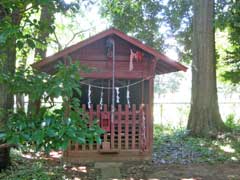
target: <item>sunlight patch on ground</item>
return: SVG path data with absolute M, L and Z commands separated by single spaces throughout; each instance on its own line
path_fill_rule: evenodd
M 29 159 L 36 159 L 30 154 L 22 154 L 22 157 Z
M 231 160 L 236 161 L 240 160 L 239 159 L 235 157 L 231 157 Z
M 85 166 L 81 166 L 77 167 L 72 167 L 71 170 L 73 171 L 80 172 L 87 173 L 87 167 Z
M 81 178 L 75 177 L 74 176 L 74 180 L 81 180 Z
M 228 144 L 224 146 L 219 146 L 221 147 L 219 148 L 225 152 L 230 153 L 234 153 L 235 151 L 235 149 L 234 149 Z
M 26 154 L 22 154 L 21 152 L 21 156 L 28 159 L 36 159 L 40 157 L 42 159 L 58 159 L 62 157 L 63 156 L 63 152 L 61 151 L 53 151 L 49 153 L 49 156 L 45 155 L 44 152 L 39 152 L 35 153 L 31 152 Z
M 55 158 L 61 158 L 63 155 L 64 154 L 60 151 L 54 151 L 50 152 L 50 157 Z

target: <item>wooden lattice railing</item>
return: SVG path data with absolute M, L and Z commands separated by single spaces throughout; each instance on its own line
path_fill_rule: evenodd
M 148 149 L 149 130 L 148 126 L 150 118 L 149 107 L 148 105 L 142 105 L 137 109 L 135 104 L 133 104 L 130 109 L 127 104 L 123 109 L 122 105 L 118 105 L 118 106 L 114 114 L 114 122 L 110 124 L 109 131 L 105 131 L 107 132 L 101 136 L 102 144 L 96 144 L 98 143 L 79 145 L 81 144 L 70 143 L 68 150 L 68 152 L 74 151 L 75 152 L 91 151 L 106 152 L 115 152 L 127 150 L 144 150 Z M 87 112 L 86 109 L 86 105 L 81 106 L 89 115 L 89 121 L 90 125 L 94 119 L 99 119 L 101 122 L 103 114 L 110 114 L 110 111 L 108 111 L 108 106 L 104 104 L 102 112 L 100 109 L 100 105 L 97 105 L 96 110 L 93 109 L 93 105 Z

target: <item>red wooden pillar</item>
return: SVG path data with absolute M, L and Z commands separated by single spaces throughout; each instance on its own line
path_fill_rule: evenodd
M 153 95 L 154 95 L 153 91 L 153 87 L 154 81 L 152 77 L 149 81 L 149 105 L 148 105 L 149 107 L 147 111 L 148 115 L 147 113 L 147 126 L 148 124 L 147 133 L 147 143 L 148 141 L 147 145 L 150 151 L 151 152 L 152 152 L 153 136 Z
M 133 104 L 132 109 L 132 149 L 135 149 L 136 139 L 136 106 L 137 105 Z
M 128 144 L 129 146 L 129 105 L 125 105 L 125 149 L 128 149 L 129 148 Z
M 154 76 L 156 65 L 156 61 L 158 60 L 154 59 L 152 61 L 150 73 L 153 77 L 152 76 L 149 80 L 149 107 L 147 111 L 148 115 L 146 116 L 148 117 L 147 120 L 148 127 L 147 130 L 147 142 L 148 142 L 147 144 L 148 148 L 152 154 L 153 140 L 153 106 L 154 90 Z
M 84 104 L 82 104 L 82 109 L 85 114 L 86 112 L 86 105 Z M 82 151 L 85 151 L 86 149 L 86 145 L 84 144 L 82 144 Z
M 93 117 L 94 119 L 93 110 L 93 105 L 91 104 L 89 111 L 89 125 L 90 127 L 93 123 Z M 89 148 L 91 152 L 93 149 L 93 144 L 91 144 L 94 142 L 91 142 L 90 144 L 89 142 Z
M 97 107 L 97 111 L 96 116 L 99 121 L 99 126 L 101 122 L 100 117 L 101 117 L 100 113 L 101 113 L 100 109 L 100 105 L 98 103 Z M 100 146 L 97 142 L 97 150 L 101 149 L 100 148 Z
M 121 138 L 122 134 L 122 107 L 120 103 L 118 106 L 118 150 L 121 150 L 121 146 L 122 136 Z

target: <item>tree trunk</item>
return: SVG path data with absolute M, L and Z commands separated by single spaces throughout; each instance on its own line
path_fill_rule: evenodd
M 16 97 L 16 109 L 19 110 L 23 110 L 24 112 L 24 102 L 25 104 L 24 99 L 24 95 L 22 94 L 17 94 Z
M 10 154 L 10 148 L 8 147 L 4 147 L 6 148 L 0 148 L 0 173 L 1 171 L 1 170 L 7 168 L 10 164 L 10 156 L 9 152 Z M 1 145 L 1 141 L 0 143 Z
M 193 20 L 193 43 L 192 48 L 193 52 L 192 71 L 192 87 L 191 108 L 187 127 L 192 135 L 199 136 L 211 136 L 215 135 L 219 132 L 224 130 L 225 127 L 220 115 L 219 111 L 218 102 L 216 80 L 216 65 L 215 48 L 214 25 L 214 0 L 194 0 L 193 3 L 194 4 L 193 9 L 194 13 Z
M 48 7 L 49 5 L 45 4 L 47 5 L 42 5 L 41 9 L 40 24 L 43 28 L 42 27 L 38 34 L 38 40 L 46 46 L 47 46 L 47 39 L 48 39 L 50 34 L 49 27 L 51 27 L 53 25 L 54 21 L 54 13 L 52 9 Z M 40 60 L 46 57 L 47 47 L 43 48 L 36 48 L 35 51 L 35 59 L 36 59 Z M 45 27 L 47 28 L 44 28 Z
M 15 73 L 16 65 L 16 37 L 12 37 L 7 39 L 5 43 L 0 45 L 0 73 L 4 73 L 5 74 L 7 73 L 12 75 Z M 0 132 L 4 131 L 4 128 L 8 119 L 9 114 L 9 110 L 13 110 L 13 95 L 8 88 L 8 87 L 3 84 L 0 84 L 0 107 L 2 114 L 1 112 L 0 121 Z M 4 148 L 0 148 L 0 170 L 9 166 L 10 162 L 10 147 L 6 147 Z M 2 20 L 7 17 L 6 16 L 10 17 L 13 24 L 17 26 L 20 24 L 21 18 L 20 14 L 18 10 L 14 10 L 11 14 L 1 14 L 0 12 L 0 20 Z M 4 7 L 0 6 L 0 11 L 4 10 Z M 0 144 L 4 143 L 5 142 L 0 142 Z
M 11 94 L 7 86 L 3 85 L 0 84 L 0 109 L 2 109 L 2 115 L 0 118 L 0 130 L 3 130 L 8 118 L 8 114 L 9 110 L 13 110 L 13 94 Z M 7 48 L 2 49 L 1 54 L 5 54 L 6 55 L 6 59 L 3 59 L 2 62 L 1 73 L 8 73 L 12 74 L 15 72 L 16 54 L 16 47 L 15 38 L 13 38 L 7 42 L 6 47 Z M 4 148 L 0 148 L 0 170 L 10 165 L 10 156 L 9 154 L 10 148 L 8 147 Z M 0 142 L 0 144 L 2 143 L 4 142 Z
M 46 46 L 44 49 L 40 48 L 35 48 L 35 52 L 34 59 L 35 61 L 44 59 L 46 57 L 47 47 L 47 39 L 48 39 L 50 34 L 49 29 L 49 27 L 53 25 L 54 21 L 54 14 L 53 10 L 48 7 L 48 5 L 42 5 L 41 10 L 41 14 L 39 22 L 41 27 L 48 27 L 44 29 L 40 31 L 39 30 L 38 36 L 38 40 Z M 35 103 L 34 101 L 29 98 L 31 98 L 29 95 L 28 106 L 28 112 L 30 112 L 34 110 L 35 104 L 36 104 L 40 101 L 38 99 Z

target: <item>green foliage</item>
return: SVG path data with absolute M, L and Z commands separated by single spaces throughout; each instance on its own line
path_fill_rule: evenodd
M 227 31 L 228 35 L 228 39 L 231 45 L 228 48 L 224 49 L 228 55 L 226 57 L 222 57 L 221 58 L 222 54 L 218 54 L 217 58 L 219 63 L 223 65 L 221 75 L 225 81 L 228 81 L 236 85 L 240 82 L 240 79 L 238 75 L 240 72 L 240 37 L 239 35 L 240 29 L 239 25 L 240 21 L 240 2 L 233 0 L 216 0 L 215 3 L 215 29 L 218 29 L 222 31 Z M 188 0 L 178 0 L 180 1 L 172 0 L 168 0 L 163 12 L 165 20 L 170 27 L 170 34 L 172 34 L 176 37 L 177 41 L 183 48 L 178 49 L 179 55 L 184 61 L 190 62 L 192 58 L 191 46 L 192 42 L 191 34 L 192 32 L 192 1 Z M 219 53 L 219 49 L 215 50 Z M 218 39 L 215 40 L 218 41 Z
M 58 12 L 72 14 L 76 13 L 79 9 L 79 4 L 82 0 L 77 0 L 71 3 L 66 3 L 62 0 L 16 0 L 12 1 L 6 0 L 1 0 L 0 7 L 0 47 L 4 48 L 8 46 L 14 46 L 16 42 L 16 48 L 18 52 L 19 57 L 25 60 L 30 50 L 36 48 L 45 49 L 47 42 L 40 37 L 39 34 L 51 34 L 55 31 L 54 18 L 55 20 L 54 14 Z M 50 18 L 44 20 L 44 21 L 39 18 L 39 13 L 44 6 L 47 6 L 48 13 L 51 14 Z M 0 60 L 4 60 L 3 55 Z M 1 51 L 0 55 L 3 53 Z
M 155 48 L 158 50 L 162 50 L 163 46 L 163 34 L 160 33 L 159 30 L 161 23 L 161 18 L 160 13 L 162 9 L 161 1 L 147 0 L 136 1 L 128 0 L 123 1 L 117 0 L 102 0 L 101 7 L 101 12 L 103 16 L 108 18 L 112 24 L 112 25 L 126 33 L 130 33 L 138 39 Z
M 48 180 L 57 179 L 61 178 L 61 176 L 57 170 L 52 169 L 52 170 L 50 173 L 44 166 L 46 165 L 40 162 L 36 162 L 32 164 L 32 167 L 25 168 L 27 167 L 23 165 L 22 165 L 19 167 L 18 167 L 17 171 L 12 169 L 13 170 L 8 170 L 0 174 L 0 178 L 2 179 L 11 180 L 19 179 L 17 180 L 26 180 L 39 179 Z
M 32 106 L 26 113 L 21 109 L 17 110 L 17 112 L 12 112 L 9 118 L 5 129 L 6 135 L 5 140 L 11 144 L 17 144 L 22 147 L 32 148 L 38 151 L 43 150 L 47 152 L 53 150 L 66 149 L 70 141 L 82 144 L 85 143 L 92 143 L 95 141 L 101 143 L 99 136 L 103 131 L 98 125 L 98 121 L 94 121 L 92 125 L 88 125 L 88 115 L 84 113 L 80 106 L 79 99 L 74 97 L 74 92 L 78 93 L 79 97 L 81 95 L 80 82 L 81 78 L 79 74 L 80 67 L 79 64 L 72 64 L 67 67 L 60 63 L 57 68 L 57 72 L 53 75 L 49 75 L 45 73 L 30 70 L 30 69 L 19 68 L 18 72 L 16 72 L 14 76 L 2 75 L 1 82 L 8 85 L 13 94 L 24 94 L 29 96 L 31 101 Z M 62 106 L 59 110 L 54 102 L 54 98 L 58 98 L 62 97 Z M 41 106 L 41 102 L 50 104 L 50 106 Z
M 232 133 L 228 133 L 220 135 L 215 139 L 205 138 L 198 138 L 189 136 L 189 132 L 184 129 L 175 129 L 170 127 L 166 127 L 158 125 L 154 125 L 154 149 L 155 153 L 167 163 L 172 163 L 170 162 L 179 163 L 183 163 L 206 162 L 213 163 L 221 161 L 240 161 L 240 150 L 239 135 L 236 131 Z M 231 124 L 232 118 L 231 116 L 228 124 Z
M 187 0 L 180 0 L 156 1 L 152 0 L 148 1 L 147 0 L 135 1 L 102 0 L 102 15 L 108 18 L 113 25 L 125 32 L 130 33 L 134 36 L 142 41 L 158 50 L 162 50 L 168 46 L 167 42 L 163 42 L 168 38 L 175 37 L 181 46 L 174 45 L 180 56 L 180 60 L 185 60 L 185 62 L 189 62 L 191 59 L 191 25 L 190 20 L 192 15 L 191 8 L 192 2 Z
M 85 144 L 87 140 L 89 144 L 95 142 L 100 143 L 99 135 L 104 132 L 99 128 L 97 121 L 95 121 L 89 128 L 87 124 L 88 122 L 88 116 L 81 112 L 72 111 L 67 119 L 64 118 L 64 114 L 63 109 L 57 109 L 52 111 L 54 112 L 50 112 L 45 108 L 41 108 L 42 111 L 38 118 L 32 118 L 28 117 L 26 113 L 22 112 L 14 113 L 9 119 L 7 123 L 5 140 L 6 139 L 8 143 L 13 144 L 18 144 L 22 149 L 26 148 L 30 148 L 36 150 L 34 151 L 39 151 L 43 150 L 48 153 L 51 150 L 64 150 L 67 148 L 69 141 L 75 142 L 81 144 Z
M 236 119 L 235 120 L 235 115 L 233 114 L 229 114 L 226 119 L 225 124 L 226 126 L 230 128 L 233 132 L 240 132 L 240 123 L 239 125 L 240 120 L 238 123 Z
M 226 50 L 227 51 L 227 55 L 224 62 L 225 70 L 222 74 L 222 76 L 226 81 L 230 81 L 232 83 L 236 85 L 240 82 L 240 76 L 239 78 L 240 70 L 240 24 L 240 2 L 231 0 L 226 2 L 225 9 L 226 9 L 219 18 L 224 23 L 220 24 L 221 29 L 226 29 L 228 32 L 228 38 L 231 44 L 231 47 Z
M 9 180 L 34 180 L 32 179 L 39 180 L 45 180 L 60 179 L 64 179 L 64 170 L 62 166 L 58 165 L 50 166 L 46 161 L 42 160 L 32 160 L 22 157 L 22 154 L 17 151 L 13 151 L 11 152 L 12 162 L 12 166 L 8 169 L 0 173 L 0 179 Z
M 164 32 L 160 30 L 163 28 L 165 29 L 169 21 L 163 13 L 170 13 L 169 11 L 167 12 L 168 8 L 164 1 L 146 0 L 141 0 L 137 1 L 127 0 L 123 1 L 119 0 L 102 0 L 101 9 L 101 14 L 109 20 L 114 27 L 118 28 L 124 32 L 129 33 L 133 36 L 150 46 L 160 51 L 162 51 L 166 48 L 166 44 L 164 44 L 164 40 L 169 36 Z M 175 91 L 178 87 L 178 80 L 183 76 L 179 75 L 168 76 L 169 78 L 162 79 L 164 82 L 161 81 L 161 86 L 155 86 L 155 90 L 160 94 L 164 94 L 168 90 L 172 91 L 174 89 Z M 179 10 L 180 5 L 179 4 L 176 10 Z M 157 79 L 156 83 L 160 82 L 160 79 L 158 79 Z M 180 19 L 182 16 L 175 15 Z M 179 38 L 184 36 L 180 35 L 179 34 Z M 177 4 L 178 1 L 174 3 Z M 180 2 L 185 2 L 184 0 Z
M 108 18 L 113 25 L 125 32 L 130 33 L 136 37 L 157 49 L 161 50 L 166 47 L 164 45 L 164 40 L 170 37 L 174 37 L 177 41 L 178 45 L 174 46 L 179 55 L 180 59 L 188 63 L 190 63 L 192 59 L 192 18 L 193 14 L 192 7 L 192 0 L 187 0 L 147 1 L 146 0 L 136 1 L 102 0 L 102 15 Z M 232 0 L 217 0 L 215 3 L 215 29 L 227 30 L 229 34 L 229 40 L 231 44 L 230 48 L 226 49 L 227 55 L 224 61 L 224 65 L 225 67 L 222 76 L 226 80 L 236 84 L 240 81 L 238 74 L 240 73 L 240 59 L 239 55 L 240 50 L 239 21 L 240 2 Z M 222 61 L 221 54 L 217 58 Z M 161 28 L 164 28 L 164 35 L 161 31 Z
M 35 42 L 37 41 L 36 36 L 36 31 L 39 27 L 39 22 L 36 18 L 32 18 L 32 14 L 36 14 L 38 12 L 41 5 L 47 4 L 51 1 L 26 0 L 26 1 L 17 0 L 15 1 L 2 0 L 0 8 L 2 12 L 6 12 L 1 15 L 0 28 L 0 45 L 5 45 L 7 41 L 12 39 L 14 37 L 16 40 L 17 49 L 25 51 L 29 48 L 35 48 Z M 46 28 L 50 31 L 52 30 L 52 27 L 50 27 Z M 53 6 L 49 6 L 50 9 Z
M 187 63 L 191 63 L 192 57 L 192 53 L 191 49 L 192 45 L 192 14 L 193 16 L 192 7 L 192 1 L 190 0 L 168 0 L 166 4 L 163 7 L 163 19 L 166 24 L 168 28 L 168 33 L 170 37 L 174 36 L 174 37 L 177 41 L 179 45 L 175 47 L 181 60 Z

